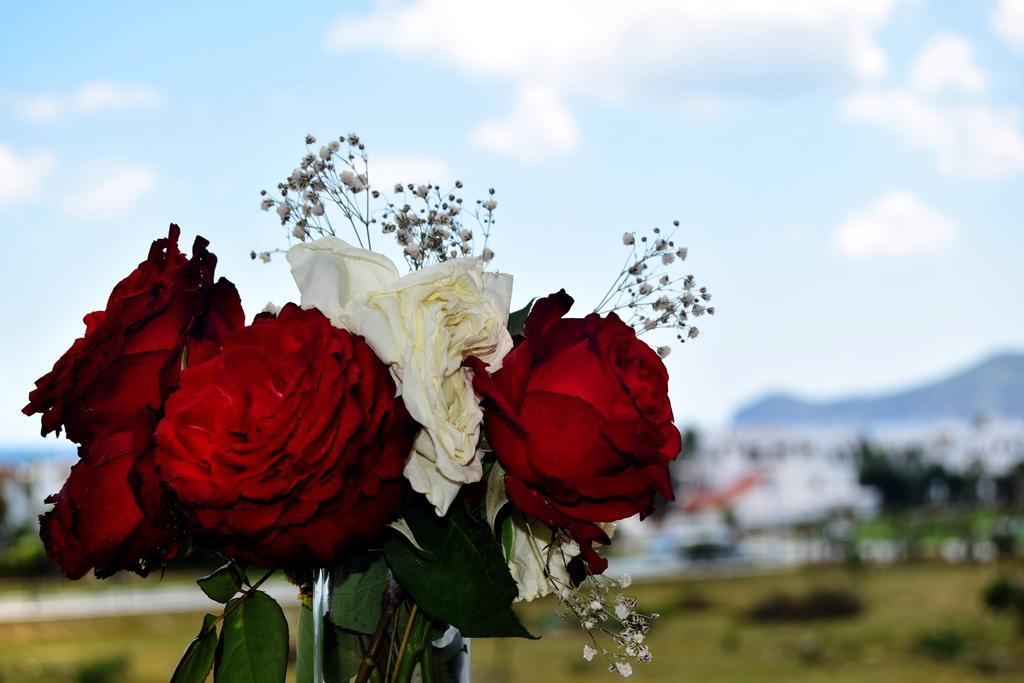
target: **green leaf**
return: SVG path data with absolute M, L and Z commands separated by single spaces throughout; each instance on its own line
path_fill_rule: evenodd
M 507 329 L 512 336 L 522 335 L 524 328 L 526 319 L 536 299 L 534 298 L 529 301 L 525 306 L 517 311 L 510 313 L 507 325 Z
M 204 618 L 202 626 L 197 636 L 189 643 L 184 652 L 170 679 L 170 683 L 204 683 L 213 665 L 217 642 L 215 625 L 217 620 L 216 616 L 207 613 Z
M 244 596 L 233 599 L 228 603 L 218 645 L 215 666 L 215 682 L 220 683 L 283 683 L 286 674 L 288 654 L 288 627 L 282 610 L 273 598 L 261 591 L 256 591 Z
M 325 632 L 325 642 L 324 669 L 325 679 L 331 683 L 344 683 L 358 674 L 362 663 L 363 653 L 363 643 L 359 634 L 329 624 Z
M 367 553 L 351 557 L 331 573 L 333 581 L 329 609 L 329 620 L 338 627 L 365 634 L 373 634 L 381 614 L 384 588 L 388 579 L 388 569 L 381 553 Z
M 207 576 L 198 579 L 197 583 L 204 593 L 214 601 L 225 604 L 242 588 L 243 577 L 240 571 L 234 564 L 229 562 Z
M 311 609 L 302 603 L 299 611 L 296 656 L 296 683 L 313 683 L 313 663 L 315 647 L 313 636 L 313 613 Z
M 505 471 L 496 460 L 492 465 L 487 480 L 485 503 L 485 515 L 489 528 L 494 529 L 496 520 L 502 508 L 508 501 L 505 485 Z
M 464 499 L 457 499 L 443 518 L 437 517 L 432 507 L 421 494 L 411 494 L 406 497 L 403 514 L 427 554 L 416 553 L 405 541 L 395 538 L 386 539 L 384 546 L 385 557 L 398 582 L 424 610 L 439 620 L 457 627 L 465 637 L 532 637 L 519 621 L 510 606 L 518 592 L 494 534 L 482 520 L 472 515 Z

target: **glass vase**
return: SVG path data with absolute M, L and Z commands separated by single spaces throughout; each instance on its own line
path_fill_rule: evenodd
M 395 679 L 401 683 L 405 680 L 423 683 L 470 683 L 470 639 L 462 637 L 458 629 L 451 626 L 442 629 L 435 624 L 429 624 L 430 631 L 435 637 L 427 641 L 421 653 L 416 656 L 415 666 L 403 665 L 396 661 L 394 652 L 387 653 L 393 659 L 387 662 L 382 654 L 376 658 L 376 667 L 398 668 L 400 674 L 404 672 L 407 677 L 399 676 Z M 341 683 L 330 678 L 326 664 L 327 630 L 331 628 L 330 615 L 331 592 L 333 584 L 344 579 L 341 569 L 328 570 L 319 568 L 314 575 L 312 602 L 312 630 L 313 648 L 312 677 L 313 683 Z M 384 680 L 379 671 L 369 681 Z M 395 639 L 401 642 L 406 639 L 395 633 Z M 403 635 L 407 637 L 410 629 L 406 628 Z M 414 610 L 411 614 L 415 617 L 419 610 Z

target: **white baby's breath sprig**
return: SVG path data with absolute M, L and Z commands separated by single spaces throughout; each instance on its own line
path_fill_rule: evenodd
M 597 313 L 616 313 L 640 334 L 659 329 L 673 329 L 680 343 L 698 337 L 699 331 L 693 319 L 715 314 L 715 307 L 708 305 L 713 295 L 706 288 L 698 285 L 693 275 L 682 275 L 679 271 L 688 254 L 688 248 L 676 245 L 674 238 L 679 226 L 679 221 L 673 221 L 673 229 L 666 234 L 659 228 L 654 228 L 651 235 L 639 235 L 635 232 L 625 232 L 621 242 L 631 250 L 620 272 L 596 308 Z M 663 359 L 671 352 L 668 346 L 660 346 L 657 351 Z
M 299 164 L 277 187 L 277 193 L 261 191 L 260 209 L 267 211 L 274 210 L 282 226 L 288 227 L 288 243 L 329 236 L 353 237 L 360 247 L 372 249 L 374 235 L 377 231 L 395 238 L 409 267 L 413 270 L 454 258 L 480 256 L 487 265 L 496 256 L 489 245 L 497 203 L 494 189 L 489 189 L 487 199 L 477 201 L 473 211 L 463 211 L 462 182 L 457 180 L 447 192 L 434 183 L 398 183 L 388 188 L 387 195 L 372 184 L 371 167 L 366 147 L 358 135 L 352 133 L 318 146 L 316 136 L 306 135 L 306 151 Z M 276 250 L 254 252 L 265 263 Z
M 578 586 L 562 577 L 570 576 L 567 563 L 579 555 L 579 545 L 564 531 L 556 530 L 550 543 L 544 548 L 536 547 L 537 554 L 563 563 L 559 570 L 546 569 L 545 574 L 559 603 L 556 614 L 563 618 L 574 618 L 586 633 L 590 641 L 583 647 L 583 658 L 590 662 L 598 653 L 607 661 L 609 671 L 628 678 L 632 673 L 632 663 L 649 663 L 654 657 L 646 643 L 651 623 L 658 618 L 658 614 L 647 614 L 637 610 L 637 600 L 621 591 L 631 585 L 632 578 L 625 574 L 617 580 L 601 575 L 588 575 Z

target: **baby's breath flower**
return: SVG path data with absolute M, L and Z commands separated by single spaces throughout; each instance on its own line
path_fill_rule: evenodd
M 632 583 L 632 577 L 628 574 L 623 574 L 620 578 L 618 583 L 623 589 L 630 587 Z
M 698 332 L 690 324 L 691 317 L 699 317 L 710 310 L 696 303 L 697 297 L 706 302 L 712 297 L 705 287 L 699 288 L 697 296 L 690 292 L 698 286 L 693 275 L 680 276 L 673 273 L 673 267 L 685 260 L 688 254 L 687 248 L 675 245 L 674 234 L 680 223 L 673 220 L 673 230 L 666 232 L 654 227 L 651 236 L 627 232 L 623 234 L 622 241 L 631 250 L 626 266 L 612 285 L 595 310 L 599 313 L 617 312 L 640 334 L 662 328 L 675 329 L 678 342 L 697 337 Z M 667 356 L 666 347 L 658 347 L 658 353 L 663 357 Z
M 583 657 L 587 662 L 592 661 L 594 657 L 598 651 L 594 648 L 589 645 L 584 645 L 583 650 Z
M 280 198 L 270 197 L 265 190 L 261 192 L 260 208 L 267 211 L 274 207 L 282 225 L 288 227 L 289 240 L 336 236 L 334 226 L 351 226 L 359 247 L 373 249 L 371 227 L 379 227 L 382 234 L 393 235 L 401 247 L 415 245 L 406 253 L 408 265 L 413 269 L 459 257 L 481 254 L 488 263 L 495 255 L 488 243 L 497 206 L 494 188 L 488 189 L 487 199 L 476 201 L 477 210 L 465 218 L 464 201 L 457 193 L 464 185 L 457 180 L 452 190 L 445 192 L 436 184 L 395 184 L 390 198 L 370 184 L 368 154 L 358 135 L 353 133 L 337 137 L 316 148 L 316 136 L 305 136 L 307 148 L 298 165 L 277 187 Z M 400 195 L 417 199 L 415 207 L 397 200 Z M 467 224 L 469 220 L 476 220 L 479 228 L 475 230 Z
M 660 357 L 664 359 L 670 355 L 671 351 L 671 347 L 664 345 L 657 347 L 656 351 Z
M 632 672 L 632 668 L 629 662 L 616 662 L 611 670 L 616 672 L 620 674 L 624 678 L 631 676 Z

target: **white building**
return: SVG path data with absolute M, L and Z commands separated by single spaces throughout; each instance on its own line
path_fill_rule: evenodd
M 677 498 L 683 510 L 695 513 L 707 509 L 728 510 L 740 528 L 749 530 L 768 529 L 818 521 L 837 515 L 868 516 L 878 510 L 879 498 L 875 491 L 859 484 L 854 450 L 859 438 L 855 430 L 782 427 L 760 427 L 730 430 L 706 435 L 698 452 L 690 459 L 680 464 L 678 471 L 682 484 Z

